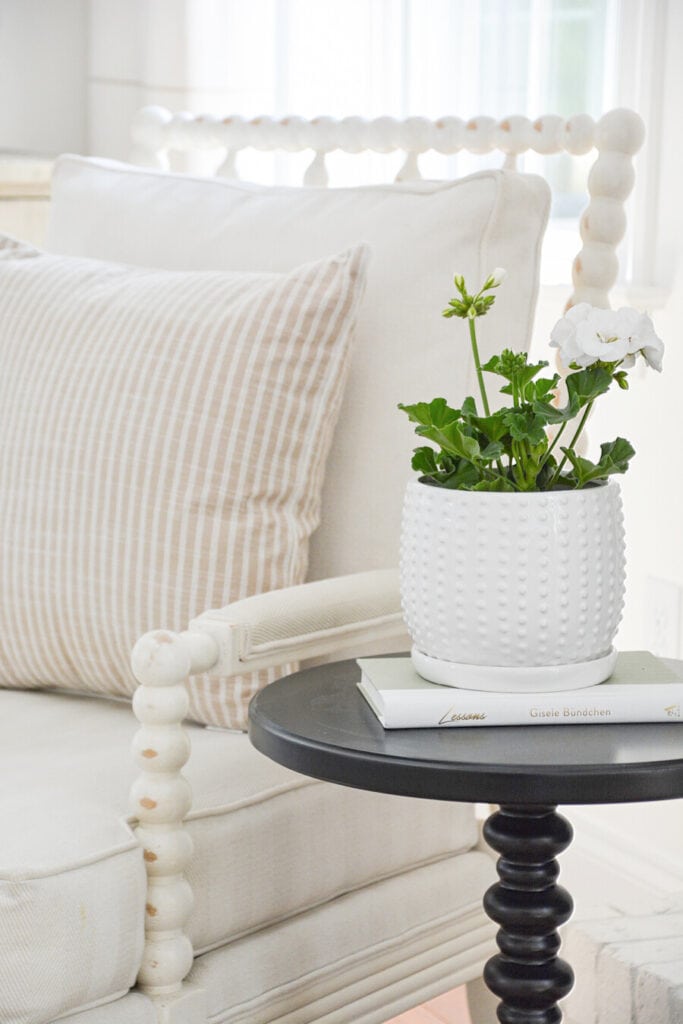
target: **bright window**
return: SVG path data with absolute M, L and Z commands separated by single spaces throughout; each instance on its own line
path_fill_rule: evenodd
M 225 115 L 226 93 L 234 112 L 247 116 L 262 114 L 393 116 L 490 116 L 588 113 L 596 117 L 613 106 L 634 104 L 635 54 L 639 54 L 641 70 L 647 63 L 646 45 L 657 0 L 459 0 L 249 0 L 213 0 L 195 8 L 194 49 L 201 57 L 200 79 L 209 61 L 213 83 L 219 77 L 224 87 L 213 103 L 209 92 L 205 109 Z M 594 155 L 579 159 L 563 155 L 543 158 L 532 153 L 519 162 L 521 170 L 542 173 L 553 187 L 552 217 L 544 251 L 543 282 L 568 282 L 572 258 L 579 249 L 578 214 L 586 202 L 586 174 Z M 391 179 L 401 165 L 402 156 L 332 154 L 327 161 L 333 186 Z M 261 154 L 249 151 L 239 157 L 240 174 L 252 180 L 299 184 L 311 155 Z M 451 158 L 429 152 L 419 159 L 423 177 L 458 177 L 485 166 L 500 166 L 501 154 L 485 158 L 464 154 Z M 622 87 L 624 59 L 628 59 L 628 96 Z M 621 263 L 634 272 L 625 246 Z

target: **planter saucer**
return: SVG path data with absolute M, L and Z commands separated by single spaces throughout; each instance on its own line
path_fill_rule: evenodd
M 581 689 L 604 682 L 613 672 L 617 658 L 617 651 L 613 646 L 606 655 L 586 662 L 558 665 L 526 667 L 514 666 L 487 666 L 453 662 L 439 659 L 426 655 L 413 646 L 411 653 L 412 661 L 416 671 L 426 680 L 439 684 L 463 689 L 512 693 L 516 692 L 539 693 Z

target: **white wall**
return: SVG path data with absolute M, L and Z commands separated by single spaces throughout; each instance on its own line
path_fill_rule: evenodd
M 681 383 L 683 379 L 683 232 L 683 189 L 680 182 L 683 163 L 683 135 L 679 127 L 683 100 L 683 63 L 680 58 L 680 41 L 683 36 L 683 3 L 667 3 L 666 48 L 661 56 L 665 77 L 662 106 L 659 112 L 661 146 L 656 180 L 650 182 L 650 198 L 655 219 L 659 284 L 671 286 L 664 307 L 651 310 L 656 326 L 667 347 L 662 376 L 644 372 L 636 376 L 631 394 L 610 396 L 596 418 L 596 427 L 606 440 L 617 431 L 630 439 L 636 448 L 637 456 L 623 481 L 628 550 L 628 601 L 620 638 L 623 646 L 641 646 L 647 638 L 646 579 L 652 576 L 672 580 L 683 588 L 683 530 L 681 526 L 683 506 L 683 406 Z M 678 630 L 683 640 L 683 619 Z M 676 655 L 683 655 L 680 643 Z
M 87 78 L 87 132 L 89 153 L 125 160 L 129 148 L 131 120 L 136 111 L 146 104 L 157 103 L 175 109 L 182 109 L 189 103 L 185 87 L 187 61 L 185 53 L 186 12 L 187 0 L 99 0 L 89 0 L 89 56 Z
M 245 20 L 250 37 L 246 44 L 230 30 L 229 11 L 211 0 L 0 0 L 0 149 L 52 154 L 81 151 L 125 160 L 130 147 L 130 123 L 135 112 L 143 105 L 157 103 L 176 109 L 224 110 L 234 105 L 225 68 L 233 68 L 236 79 L 244 72 L 249 52 L 261 45 L 259 12 L 275 0 L 250 0 L 251 17 Z M 203 45 L 207 37 L 217 43 L 208 54 Z M 200 30 L 209 21 L 212 31 Z
M 600 399 L 589 422 L 589 437 L 594 453 L 601 443 L 622 434 L 634 444 L 637 453 L 626 476 L 619 478 L 624 498 L 628 552 L 627 601 L 617 646 L 636 649 L 650 643 L 645 595 L 648 576 L 671 580 L 683 588 L 683 530 L 680 525 L 683 504 L 683 400 L 681 396 L 683 291 L 683 194 L 680 177 L 683 164 L 683 134 L 680 130 L 680 112 L 683 107 L 683 63 L 680 58 L 680 40 L 683 36 L 683 2 L 665 3 L 667 19 L 664 50 L 657 58 L 664 71 L 663 104 L 651 115 L 645 110 L 646 125 L 652 115 L 661 123 L 652 127 L 642 152 L 636 159 L 636 198 L 642 202 L 647 170 L 646 206 L 656 221 L 656 244 L 654 276 L 642 289 L 639 281 L 631 294 L 614 290 L 613 305 L 631 304 L 650 311 L 667 350 L 661 376 L 641 365 L 630 374 L 631 388 L 628 393 L 616 390 Z M 547 336 L 570 289 L 543 288 L 540 296 L 534 339 L 534 354 L 548 356 Z M 652 170 L 648 147 L 657 142 L 661 135 L 661 151 Z M 683 617 L 678 631 L 683 642 Z M 683 657 L 681 644 L 673 654 Z
M 627 588 L 625 612 L 616 645 L 622 649 L 638 649 L 650 646 L 647 580 L 652 577 L 668 580 L 683 589 L 683 189 L 680 176 L 683 165 L 683 134 L 680 129 L 680 113 L 683 108 L 683 62 L 680 57 L 680 41 L 683 37 L 683 3 L 673 0 L 666 5 L 666 45 L 659 57 L 663 64 L 665 77 L 659 129 L 663 142 L 647 198 L 657 219 L 657 271 L 654 283 L 671 286 L 663 307 L 651 309 L 655 325 L 667 348 L 661 376 L 643 368 L 632 374 L 631 391 L 610 393 L 599 401 L 588 428 L 593 446 L 620 435 L 632 441 L 637 453 L 626 475 L 621 478 L 627 539 Z M 683 842 L 683 801 L 568 810 L 576 828 L 575 846 L 563 856 L 567 877 L 587 902 L 592 897 L 607 902 L 629 877 L 628 892 L 637 899 L 648 886 L 662 894 L 683 887 L 683 862 L 679 856 Z M 535 347 L 538 353 L 558 312 L 558 291 L 546 289 L 540 300 Z M 635 296 L 615 295 L 615 304 L 634 304 L 647 309 L 648 292 Z M 679 623 L 678 657 L 683 657 L 683 617 Z M 647 139 L 640 163 L 647 161 Z M 601 844 L 606 862 L 599 864 Z
M 617 430 L 633 441 L 638 456 L 623 481 L 628 550 L 628 577 L 627 608 L 620 636 L 621 647 L 639 648 L 646 640 L 647 598 L 646 582 L 649 576 L 673 581 L 683 589 L 683 230 L 683 190 L 680 171 L 683 166 L 683 135 L 679 126 L 683 104 L 683 66 L 679 46 L 683 35 L 683 5 L 677 0 L 668 4 L 668 14 L 664 101 L 661 112 L 661 157 L 657 194 L 652 197 L 658 201 L 658 247 L 670 264 L 671 291 L 663 309 L 652 311 L 658 331 L 667 346 L 662 376 L 645 374 L 623 403 L 616 394 L 600 413 L 599 430 L 607 439 Z M 609 822 L 619 826 L 626 840 L 651 855 L 655 875 L 658 854 L 677 863 L 681 880 L 683 875 L 680 851 L 683 844 L 683 801 L 638 807 L 636 817 L 630 807 L 611 808 Z M 679 637 L 683 639 L 683 619 L 679 623 Z M 680 639 L 677 655 L 683 657 Z
M 275 0 L 248 0 L 240 11 L 240 33 L 232 28 L 233 7 L 213 0 L 89 0 L 89 60 L 87 94 L 88 151 L 124 160 L 130 148 L 130 125 L 133 114 L 143 105 L 158 104 L 173 109 L 225 114 L 236 110 L 250 117 L 269 108 L 276 63 L 272 49 L 274 40 L 262 32 L 262 25 L 272 19 Z M 250 56 L 258 52 L 261 59 L 257 62 Z
M 88 0 L 0 0 L 0 150 L 20 150 L 49 154 L 67 150 L 79 152 L 85 148 L 85 90 Z

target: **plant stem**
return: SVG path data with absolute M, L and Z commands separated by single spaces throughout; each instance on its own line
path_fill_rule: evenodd
M 576 431 L 568 447 L 573 450 L 576 443 L 589 415 L 594 399 L 587 406 L 582 416 Z M 563 468 L 567 461 L 567 455 L 565 453 L 552 479 L 548 488 L 549 490 L 553 488 L 557 481 Z
M 540 472 L 548 460 L 554 448 L 561 436 L 567 424 L 566 419 L 561 425 L 559 430 L 554 438 L 540 464 L 538 472 Z
M 511 450 L 513 458 L 516 464 L 516 469 L 515 480 L 520 490 L 526 490 L 526 478 L 527 474 L 524 456 L 524 447 L 523 443 L 512 440 L 511 445 Z
M 490 416 L 490 409 L 486 393 L 479 355 L 474 322 L 474 318 L 468 318 L 471 344 L 483 407 L 486 417 Z

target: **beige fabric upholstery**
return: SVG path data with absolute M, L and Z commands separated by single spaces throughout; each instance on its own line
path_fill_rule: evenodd
M 94 1008 L 59 1018 L 59 1024 L 158 1024 L 158 1019 L 155 1007 L 150 999 L 140 993 L 131 992 L 113 1002 L 101 1004 Z
M 0 847 L 0 1021 L 4 1024 L 43 1024 L 62 1014 L 124 993 L 133 983 L 140 961 L 145 901 L 143 855 L 130 831 L 125 797 L 135 774 L 128 752 L 134 726 L 128 703 L 56 693 L 3 691 L 0 721 L 0 779 L 21 779 L 21 784 L 0 789 L 3 841 Z M 257 949 L 264 928 L 370 889 L 378 879 L 396 879 L 415 866 L 435 865 L 474 845 L 478 834 L 470 806 L 383 796 L 320 783 L 288 771 L 254 751 L 245 735 L 189 726 L 193 752 L 186 770 L 195 798 L 187 825 L 196 847 L 189 874 L 196 901 L 188 929 L 197 954 L 254 934 Z M 272 970 L 271 987 L 276 987 L 286 944 L 253 968 L 252 982 L 260 983 L 258 970 Z M 475 891 L 456 868 L 453 875 L 467 900 L 474 903 Z M 322 946 L 332 956 L 341 937 L 334 928 Z M 317 946 L 310 934 L 304 947 Z M 386 935 L 393 935 L 390 915 Z
M 284 274 L 166 272 L 50 255 L 0 236 L 0 685 L 50 686 L 128 694 L 135 686 L 129 667 L 130 650 L 140 634 L 159 626 L 180 630 L 200 611 L 244 596 L 301 582 L 306 574 L 309 536 L 318 523 L 324 465 L 342 395 L 353 324 L 362 289 L 366 251 L 361 247 Z M 192 719 L 230 727 L 244 726 L 249 698 L 274 674 L 233 679 L 197 677 L 190 683 Z
M 285 270 L 366 240 L 373 250 L 347 387 L 325 479 L 321 526 L 312 539 L 309 579 L 323 578 L 397 565 L 401 505 L 415 440 L 411 426 L 395 405 L 446 394 L 454 405 L 476 386 L 469 347 L 452 322 L 440 316 L 453 290 L 453 273 L 463 273 L 469 282 L 482 282 L 495 266 L 507 267 L 509 276 L 497 297 L 497 315 L 480 321 L 482 360 L 505 345 L 520 349 L 528 346 L 535 305 L 541 245 L 549 204 L 549 188 L 541 178 L 490 170 L 453 182 L 428 182 L 333 189 L 307 188 L 266 188 L 242 183 L 167 174 L 94 159 L 67 157 L 58 161 L 53 182 L 48 248 L 56 252 L 179 269 Z
M 249 668 L 276 666 L 287 660 L 334 654 L 339 659 L 344 651 L 356 654 L 368 644 L 382 644 L 384 651 L 409 647 L 409 639 L 401 613 L 397 570 L 374 570 L 321 581 L 313 581 L 294 587 L 253 596 L 223 608 L 206 612 L 192 623 L 192 627 L 210 633 L 218 643 L 220 654 L 219 670 L 225 674 L 236 673 Z
M 473 852 L 422 866 L 354 892 L 197 958 L 189 980 L 207 989 L 209 1020 L 214 1024 L 379 1024 L 400 1012 L 474 977 L 494 950 L 495 927 L 481 908 L 481 895 L 495 879 L 494 861 L 485 853 Z

